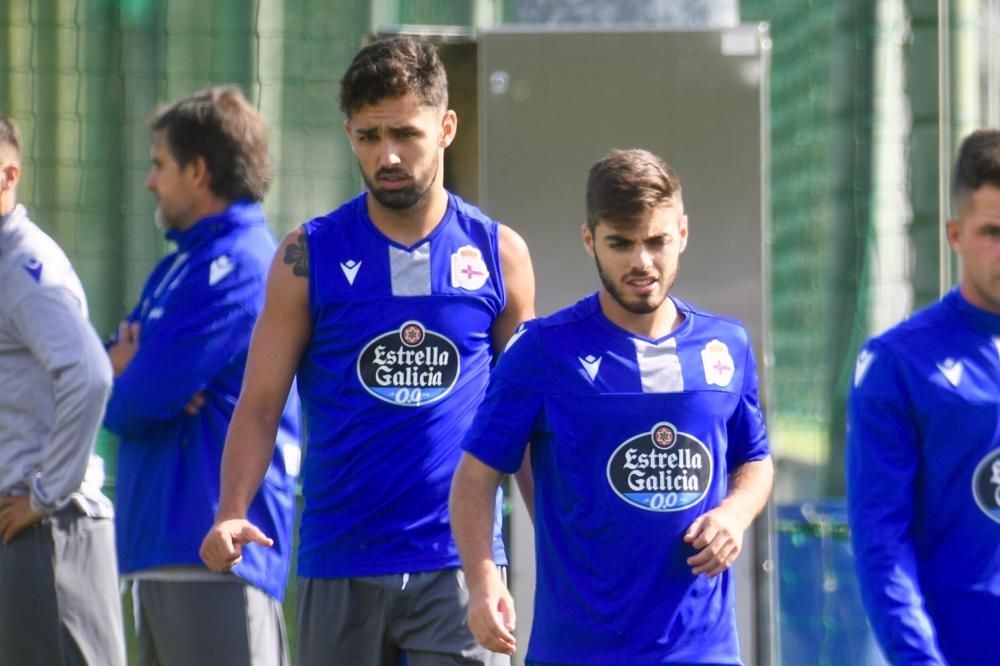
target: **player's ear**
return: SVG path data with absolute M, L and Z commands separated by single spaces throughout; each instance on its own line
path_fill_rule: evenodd
M 12 190 L 16 188 L 18 182 L 21 174 L 21 169 L 20 165 L 17 161 L 13 161 L 3 166 L 0 170 L 0 191 Z
M 581 229 L 583 243 L 587 252 L 592 258 L 595 257 L 594 244 L 594 237 L 593 233 L 588 225 L 584 224 Z
M 440 148 L 447 148 L 454 141 L 457 131 L 457 115 L 454 110 L 448 109 L 445 113 L 442 119 L 442 133 L 440 141 Z
M 961 251 L 961 221 L 958 219 L 950 219 L 945 223 L 946 237 L 949 244 L 956 253 Z

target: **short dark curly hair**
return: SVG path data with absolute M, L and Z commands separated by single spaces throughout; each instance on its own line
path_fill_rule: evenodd
M 340 107 L 348 118 L 364 106 L 375 104 L 386 98 L 399 98 L 411 93 L 416 95 L 424 105 L 436 108 L 446 108 L 448 103 L 447 75 L 436 49 L 432 44 L 407 37 L 397 37 L 374 42 L 362 48 L 355 56 L 340 82 Z
M 204 159 L 211 178 L 210 187 L 213 193 L 228 201 L 248 200 L 258 202 L 262 200 L 270 184 L 273 173 L 268 148 L 266 122 L 248 102 L 239 88 L 232 86 L 218 86 L 203 90 L 157 109 L 148 124 L 154 133 L 162 133 L 172 157 L 183 166 L 200 156 Z

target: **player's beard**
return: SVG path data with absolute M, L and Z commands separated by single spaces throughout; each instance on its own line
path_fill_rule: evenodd
M 158 202 L 154 212 L 154 223 L 159 230 L 163 231 L 178 230 L 181 226 L 177 220 L 167 214 L 162 203 Z
M 368 178 L 363 169 L 361 169 L 362 177 L 367 188 L 378 203 L 388 209 L 399 211 L 406 210 L 414 207 L 426 198 L 436 179 L 439 166 L 439 160 L 435 159 L 433 170 L 425 183 L 417 182 L 412 173 L 402 167 L 387 167 L 379 169 L 375 174 L 375 180 L 384 175 L 395 175 L 412 178 L 411 184 L 406 187 L 396 190 L 390 190 L 379 188 Z
M 604 287 L 609 294 L 622 308 L 631 313 L 641 315 L 650 314 L 656 311 L 664 302 L 672 289 L 677 273 L 677 268 L 670 274 L 661 276 L 659 282 L 663 288 L 660 292 L 652 294 L 650 299 L 639 299 L 631 301 L 627 300 L 618 285 L 605 271 L 596 253 L 594 257 L 599 276 Z M 636 276 L 645 275 L 641 273 L 635 273 Z
M 166 231 L 168 228 L 163 213 L 162 206 L 158 203 L 154 211 L 154 223 L 157 228 L 162 231 Z

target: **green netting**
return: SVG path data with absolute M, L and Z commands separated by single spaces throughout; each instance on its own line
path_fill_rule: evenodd
M 87 291 L 93 321 L 101 334 L 110 334 L 135 301 L 153 264 L 167 250 L 161 234 L 153 225 L 154 198 L 143 187 L 149 163 L 149 133 L 143 121 L 157 104 L 214 84 L 237 83 L 268 120 L 276 177 L 264 202 L 269 221 L 278 235 L 333 208 L 358 191 L 361 185 L 343 131 L 337 96 L 338 79 L 369 31 L 373 3 L 350 0 L 88 0 L 6 0 L 0 3 L 0 109 L 19 123 L 25 143 L 24 174 L 18 196 L 34 219 L 62 245 L 76 266 Z M 469 25 L 471 2 L 397 1 L 382 18 L 392 23 Z M 103 432 L 97 446 L 108 462 L 109 481 L 114 479 L 115 439 Z M 285 608 L 294 609 L 294 585 Z
M 770 124 L 771 146 L 771 312 L 770 327 L 773 358 L 769 412 L 775 445 L 783 456 L 793 459 L 803 469 L 814 469 L 824 461 L 831 414 L 830 377 L 834 370 L 829 352 L 831 338 L 842 333 L 832 321 L 831 268 L 834 264 L 832 234 L 845 230 L 844 220 L 834 220 L 832 154 L 835 140 L 833 66 L 837 3 L 820 1 L 745 0 L 741 5 L 741 17 L 746 21 L 769 21 L 772 44 Z
M 20 199 L 68 251 L 87 289 L 95 325 L 107 335 L 134 301 L 150 268 L 166 247 L 152 223 L 153 198 L 142 186 L 149 161 L 149 136 L 143 120 L 156 103 L 217 83 L 239 83 L 269 121 L 277 176 L 264 203 L 271 224 L 278 234 L 339 204 L 361 187 L 344 137 L 336 98 L 338 77 L 373 25 L 449 25 L 469 28 L 488 13 L 486 0 L 8 0 L 0 3 L 0 109 L 20 122 L 27 147 Z M 778 481 L 785 499 L 822 495 L 822 480 L 839 475 L 837 420 L 856 347 L 872 326 L 866 310 L 872 293 L 890 286 L 870 265 L 872 255 L 893 239 L 882 236 L 874 209 L 880 197 L 899 195 L 913 205 L 915 222 L 909 236 L 917 254 L 916 289 L 918 303 L 936 296 L 937 201 L 935 17 L 933 3 L 908 1 L 742 0 L 740 8 L 743 21 L 768 21 L 773 45 L 770 83 L 771 317 L 770 418 L 774 443 L 782 464 Z M 880 82 L 865 66 L 874 66 L 873 48 L 882 38 L 875 8 L 907 7 L 914 18 L 907 62 L 914 124 L 907 143 L 909 191 L 879 190 L 871 168 L 877 146 L 872 125 Z M 513 20 L 513 0 L 504 3 L 490 15 Z M 798 534 L 788 521 L 778 525 L 780 534 Z M 114 441 L 104 436 L 99 447 L 110 454 Z M 782 580 L 792 580 L 797 572 L 786 570 Z M 972 0 L 956 0 L 955 5 L 967 8 Z
M 342 201 L 359 187 L 342 131 L 336 96 L 339 77 L 368 30 L 368 8 L 364 3 L 278 0 L 201 3 L 190 0 L 164 2 L 32 2 L 18 0 L 0 5 L 0 39 L 5 57 L 0 69 L 0 106 L 21 124 L 26 146 L 21 198 L 36 218 L 69 251 L 88 290 L 95 325 L 108 334 L 136 297 L 150 266 L 164 251 L 160 233 L 152 226 L 153 199 L 143 186 L 149 159 L 149 135 L 143 121 L 156 104 L 215 83 L 239 84 L 268 119 L 277 173 L 265 205 L 272 226 L 280 233 Z

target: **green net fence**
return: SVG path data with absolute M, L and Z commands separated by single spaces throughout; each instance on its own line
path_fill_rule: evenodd
M 0 3 L 0 109 L 20 123 L 25 143 L 24 172 L 19 199 L 69 253 L 87 289 L 93 321 L 101 334 L 110 334 L 136 298 L 151 267 L 167 248 L 153 221 L 154 198 L 142 186 L 149 163 L 149 133 L 143 121 L 156 104 L 216 83 L 238 83 L 269 121 L 276 177 L 264 204 L 270 223 L 278 235 L 315 215 L 327 212 L 361 187 L 343 131 L 336 95 L 338 78 L 373 25 L 439 25 L 470 28 L 484 19 L 515 21 L 514 0 L 156 0 L 6 0 Z M 739 4 L 742 21 L 768 21 L 773 45 L 770 82 L 771 338 L 769 421 L 780 464 L 778 498 L 786 503 L 837 492 L 841 487 L 839 447 L 843 399 L 857 347 L 865 337 L 903 317 L 913 301 L 924 302 L 933 295 L 933 284 L 910 285 L 914 260 L 923 279 L 937 267 L 936 195 L 928 196 L 937 175 L 932 134 L 936 129 L 926 44 L 935 26 L 927 3 L 904 1 L 744 0 Z M 808 595 L 844 570 L 804 556 L 810 544 L 824 549 L 845 546 L 841 513 L 829 508 L 819 528 L 791 513 L 778 520 L 779 543 L 805 567 L 781 569 L 782 594 Z M 982 103 L 991 119 L 998 115 L 995 79 L 983 78 L 991 93 Z M 958 2 L 963 25 L 975 25 L 971 2 Z M 993 33 L 997 32 L 997 1 L 984 0 Z M 844 617 L 820 613 L 816 623 L 834 628 Z M 100 448 L 113 461 L 113 441 L 102 437 Z M 974 125 L 977 112 L 962 116 L 958 128 Z

